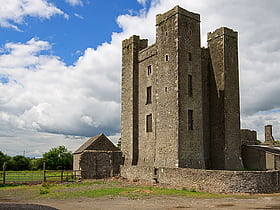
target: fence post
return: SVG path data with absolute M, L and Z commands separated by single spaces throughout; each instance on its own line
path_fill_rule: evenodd
M 4 162 L 3 167 L 3 184 L 7 183 L 6 182 L 6 162 Z
M 62 168 L 61 173 L 61 182 L 63 182 L 63 172 L 64 172 Z
M 43 182 L 46 182 L 46 172 L 45 167 L 46 169 L 46 164 L 47 163 L 43 162 Z

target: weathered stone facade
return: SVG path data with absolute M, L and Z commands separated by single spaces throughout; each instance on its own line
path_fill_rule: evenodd
M 74 171 L 80 171 L 81 177 L 85 179 L 96 178 L 102 178 L 115 176 L 120 174 L 120 166 L 122 163 L 122 152 L 103 134 L 101 134 L 91 138 L 79 148 L 74 152 L 73 161 L 73 167 Z
M 123 41 L 122 72 L 122 148 L 125 158 L 125 164 L 130 165 L 161 167 L 236 169 L 242 168 L 241 159 L 239 90 L 237 36 L 237 32 L 227 28 L 221 28 L 212 33 L 208 34 L 208 49 L 200 48 L 200 16 L 177 6 L 171 10 L 156 17 L 156 41 L 154 45 L 148 46 L 147 41 L 135 36 Z
M 240 133 L 241 137 L 241 145 L 256 145 L 257 143 L 257 132 L 253 130 L 245 129 L 241 129 Z

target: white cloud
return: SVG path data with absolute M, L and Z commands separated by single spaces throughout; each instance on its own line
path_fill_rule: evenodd
M 69 140 L 68 145 L 78 145 L 68 136 L 92 136 L 102 132 L 117 140 L 120 132 L 120 91 L 121 57 L 121 41 L 134 34 L 141 35 L 141 38 L 148 38 L 151 45 L 155 40 L 155 16 L 168 10 L 178 4 L 190 11 L 201 13 L 201 23 L 202 45 L 206 45 L 206 33 L 212 31 L 221 26 L 227 26 L 239 32 L 240 72 L 240 78 L 242 110 L 242 124 L 244 128 L 256 129 L 259 133 L 259 138 L 262 139 L 263 128 L 264 124 L 274 124 L 275 137 L 280 137 L 280 126 L 279 113 L 264 113 L 259 111 L 267 111 L 280 108 L 280 100 L 277 96 L 280 91 L 279 69 L 280 63 L 280 39 L 278 35 L 280 31 L 280 27 L 276 27 L 280 5 L 279 0 L 272 0 L 267 4 L 260 0 L 256 0 L 252 6 L 247 1 L 239 0 L 219 0 L 210 2 L 205 0 L 154 0 L 151 4 L 151 8 L 147 10 L 142 10 L 139 15 L 123 15 L 118 17 L 117 22 L 124 32 L 118 33 L 113 33 L 111 42 L 102 44 L 95 49 L 87 48 L 74 65 L 68 66 L 57 57 L 40 53 L 51 49 L 51 43 L 34 38 L 25 43 L 7 43 L 1 51 L 0 58 L 0 75 L 9 79 L 8 83 L 0 84 L 0 148 L 6 138 L 26 144 L 30 141 L 35 141 L 39 144 L 46 145 L 47 143 L 39 139 L 45 137 L 45 140 L 54 143 L 56 138 L 66 146 L 65 139 Z M 28 140 L 21 140 L 13 134 L 21 135 L 25 138 L 31 136 Z M 34 150 L 42 151 L 41 146 L 36 149 L 34 145 Z M 37 134 L 39 140 L 35 140 Z
M 84 17 L 76 13 L 74 13 L 74 16 L 80 19 L 84 19 Z
M 82 6 L 83 5 L 82 0 L 65 0 L 65 2 L 70 4 L 72 6 L 78 6 L 78 5 Z
M 35 17 L 44 19 L 48 19 L 52 16 L 56 14 L 64 15 L 66 18 L 68 17 L 64 12 L 57 8 L 52 4 L 47 2 L 47 0 L 1 0 L 0 9 L 0 26 L 3 27 L 10 27 L 19 30 L 17 24 L 21 24 L 24 22 L 24 18 L 27 16 Z
M 143 5 L 145 5 L 147 1 L 148 0 L 137 0 L 137 2 Z

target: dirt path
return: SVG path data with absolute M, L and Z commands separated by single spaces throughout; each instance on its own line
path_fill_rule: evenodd
M 58 209 L 63 209 L 67 210 L 72 209 L 86 209 L 84 210 L 93 209 L 208 209 L 268 209 L 280 209 L 280 194 L 276 195 L 260 195 L 257 197 L 245 199 L 230 198 L 212 199 L 200 199 L 188 198 L 180 196 L 153 196 L 145 198 L 137 199 L 136 200 L 124 197 L 118 197 L 110 198 L 112 197 L 92 198 L 82 198 L 62 200 L 49 199 L 39 200 L 21 201 L 20 203 L 11 201 L 7 202 L 0 202 L 0 210 L 1 208 L 1 204 L 24 204 L 36 204 L 43 205 L 51 207 Z

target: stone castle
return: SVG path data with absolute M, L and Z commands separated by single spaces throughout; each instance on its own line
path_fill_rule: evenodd
M 257 171 L 253 172 L 243 171 L 235 171 L 245 168 L 257 170 L 280 169 L 280 153 L 273 149 L 267 149 L 256 146 L 256 132 L 245 129 L 240 130 L 239 72 L 238 66 L 238 34 L 231 29 L 223 27 L 208 34 L 208 48 L 201 48 L 200 33 L 200 15 L 177 6 L 165 13 L 156 16 L 156 43 L 148 47 L 148 40 L 135 35 L 123 41 L 122 46 L 122 68 L 121 143 L 124 163 L 121 167 L 121 175 L 129 179 L 153 180 L 158 182 L 190 187 L 205 191 L 220 192 L 272 192 L 280 190 L 280 171 Z
M 129 39 L 123 41 L 122 90 L 122 148 L 125 158 L 125 164 L 144 166 L 163 167 L 173 167 L 210 169 L 242 169 L 241 156 L 239 88 L 238 65 L 238 33 L 228 28 L 220 28 L 213 32 L 208 34 L 208 48 L 201 48 L 200 35 L 200 16 L 177 6 L 169 11 L 156 17 L 156 41 L 155 45 L 147 46 L 148 40 L 133 36 Z

